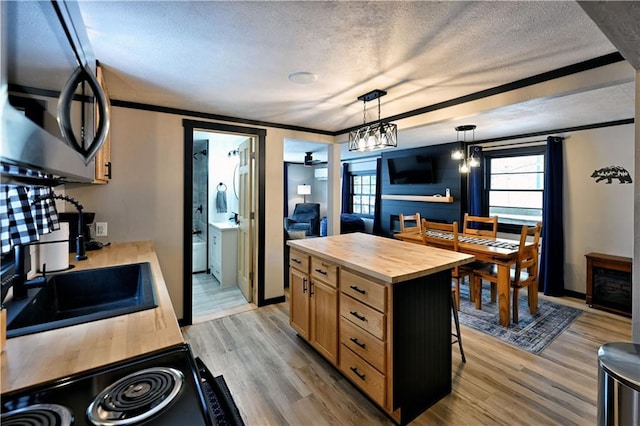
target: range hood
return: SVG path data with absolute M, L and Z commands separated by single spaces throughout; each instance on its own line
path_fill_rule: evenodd
M 87 166 L 81 155 L 61 140 L 38 126 L 9 104 L 5 86 L 2 90 L 2 106 L 0 112 L 0 141 L 0 161 L 5 164 L 12 165 L 48 176 L 51 184 L 58 184 L 68 182 L 88 183 L 94 181 L 95 165 L 93 161 Z M 6 172 L 2 171 L 0 178 L 4 184 L 18 183 L 29 184 L 39 182 L 32 182 L 33 176 L 27 176 L 23 173 Z M 12 167 L 12 171 L 17 169 Z
M 102 144 L 108 130 L 108 115 L 105 95 L 95 77 L 97 67 L 77 3 L 69 1 L 51 1 L 47 2 L 1 2 L 0 43 L 2 50 L 0 77 L 0 163 L 14 167 L 2 167 L 2 183 L 37 183 L 50 186 L 67 182 L 93 182 L 95 173 L 94 156 Z

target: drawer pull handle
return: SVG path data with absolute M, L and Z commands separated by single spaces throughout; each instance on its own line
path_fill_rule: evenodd
M 359 293 L 364 295 L 365 293 L 366 295 L 366 291 L 364 290 L 359 289 L 357 286 L 353 285 L 351 285 L 350 288 Z
M 350 314 L 354 316 L 360 320 L 362 321 L 366 321 L 366 317 L 358 314 L 357 311 L 350 311 Z
M 366 376 L 365 374 L 359 373 L 356 367 L 350 367 L 350 368 L 353 372 L 355 374 L 362 380 L 364 381 Z
M 303 293 L 306 293 L 307 289 L 306 285 L 307 283 L 307 279 L 305 278 L 303 278 Z
M 296 258 L 292 258 L 291 260 L 296 263 L 299 264 L 301 264 L 301 260 L 300 260 Z
M 327 275 L 327 271 L 326 271 L 319 269 L 315 269 L 315 271 L 321 274 L 326 275 Z
M 314 294 L 313 289 L 314 282 L 312 281 L 310 281 L 310 285 L 309 288 L 310 292 L 309 293 L 310 297 L 313 297 Z
M 366 344 L 359 342 L 357 338 L 352 338 L 354 337 L 350 338 L 351 341 L 360 347 L 364 349 L 366 346 Z

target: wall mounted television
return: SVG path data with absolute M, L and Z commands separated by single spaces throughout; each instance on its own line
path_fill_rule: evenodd
M 434 183 L 434 174 L 432 160 L 430 156 L 420 155 L 414 155 L 412 156 L 407 156 L 391 158 L 387 158 L 390 184 L 425 184 Z

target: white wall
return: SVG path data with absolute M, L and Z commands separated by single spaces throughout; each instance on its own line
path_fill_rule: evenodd
M 182 122 L 183 116 L 170 114 L 113 107 L 111 119 L 111 158 L 113 166 L 113 179 L 106 185 L 68 186 L 67 194 L 79 200 L 87 211 L 96 211 L 95 221 L 108 221 L 109 236 L 100 241 L 125 242 L 143 240 L 153 240 L 164 277 L 178 318 L 183 318 L 183 163 L 183 152 L 184 140 Z M 282 223 L 283 189 L 283 139 L 290 138 L 331 143 L 332 137 L 280 129 L 268 128 L 266 140 L 266 167 L 265 174 L 267 193 L 265 205 L 265 282 L 258 284 L 264 286 L 266 299 L 283 296 L 283 246 Z
M 315 179 L 315 169 L 319 167 L 325 167 L 327 165 L 307 167 L 301 164 L 288 164 L 288 210 L 290 216 L 293 212 L 296 204 L 304 201 L 305 197 L 297 194 L 297 186 L 304 184 L 311 186 L 311 194 L 306 196 L 306 202 L 320 204 L 320 217 L 327 216 L 327 180 L 319 180 Z
M 209 223 L 226 222 L 233 216 L 233 212 L 238 212 L 239 206 L 239 201 L 234 190 L 234 184 L 237 185 L 237 172 L 234 180 L 234 173 L 239 162 L 238 155 L 228 156 L 229 152 L 237 149 L 242 141 L 246 140 L 246 137 L 240 137 L 220 134 L 208 133 L 209 145 L 209 201 L 208 205 L 209 211 Z M 216 205 L 217 190 L 220 183 L 222 183 L 221 189 L 226 188 L 227 212 L 217 212 Z
M 594 178 L 590 177 L 594 170 L 613 165 L 624 167 L 634 177 L 634 124 L 571 133 L 564 141 L 565 170 L 564 183 L 565 279 L 565 288 L 581 293 L 586 293 L 586 254 L 596 252 L 629 257 L 633 257 L 633 209 L 635 180 L 632 184 L 620 184 L 615 178 L 611 184 L 607 184 L 603 181 L 596 183 Z

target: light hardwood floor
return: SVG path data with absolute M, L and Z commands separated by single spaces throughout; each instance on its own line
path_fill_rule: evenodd
M 211 274 L 199 273 L 192 276 L 193 293 L 192 312 L 192 320 L 193 324 L 197 324 L 230 315 L 251 310 L 256 308 L 255 304 L 249 304 L 245 298 L 237 285 L 221 287 L 219 281 Z
M 613 341 L 631 341 L 631 321 L 627 318 L 588 308 L 583 301 L 567 298 L 553 300 L 586 310 L 580 317 L 540 354 L 532 355 L 475 330 L 462 326 L 463 341 L 467 362 L 462 364 L 457 346 L 453 346 L 452 393 L 437 403 L 410 424 L 417 425 L 590 425 L 596 424 L 597 378 L 597 351 L 601 344 Z M 334 368 L 297 336 L 289 324 L 287 302 L 187 327 L 183 331 L 196 356 L 200 356 L 215 375 L 223 374 L 247 425 L 364 425 L 393 424 L 389 419 Z

